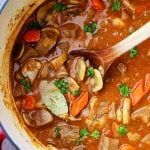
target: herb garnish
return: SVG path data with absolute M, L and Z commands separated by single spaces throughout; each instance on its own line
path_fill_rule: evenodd
M 80 130 L 80 138 L 85 137 L 87 137 L 89 134 L 90 136 L 90 134 L 87 128 L 84 128 Z
M 58 12 L 62 11 L 67 9 L 67 6 L 65 4 L 58 2 L 54 5 L 54 9 Z
M 89 135 L 92 137 L 96 139 L 98 139 L 99 138 L 101 134 L 100 131 L 96 130 L 94 131 Z
M 87 128 L 84 128 L 80 130 L 80 137 L 76 142 L 77 145 L 84 141 L 87 137 L 91 137 L 95 139 L 98 139 L 99 138 L 101 134 L 100 131 L 96 130 L 94 130 L 91 134 Z
M 121 7 L 121 1 L 119 0 L 114 0 L 114 2 L 112 4 L 112 10 L 115 11 L 120 11 Z
M 68 90 L 68 84 L 69 84 L 66 80 L 62 79 L 63 80 L 56 80 L 54 83 L 54 84 L 58 89 L 59 87 L 59 91 L 60 90 L 62 94 L 66 94 Z
M 122 96 L 127 97 L 130 95 L 131 91 L 131 90 L 128 85 L 124 84 L 120 84 L 118 87 L 119 91 Z
M 84 25 L 84 30 L 85 32 L 94 33 L 97 29 L 97 23 L 95 22 L 92 23 L 87 25 Z
M 95 75 L 93 67 L 89 67 L 87 70 L 87 74 L 86 72 L 87 77 L 93 77 Z
M 27 78 L 23 77 L 20 81 L 20 82 L 24 88 L 24 89 L 28 94 L 31 90 L 31 85 L 28 80 Z
M 127 127 L 123 125 L 120 125 L 118 128 L 118 133 L 123 136 L 127 135 L 128 131 Z
M 57 126 L 54 131 L 55 133 L 55 137 L 58 138 L 60 137 L 60 134 L 61 128 Z
M 137 56 L 138 54 L 138 49 L 135 47 L 131 49 L 130 52 L 130 58 L 133 58 Z
M 80 90 L 74 90 L 76 91 L 72 91 L 73 96 L 77 96 L 80 95 L 81 91 L 80 93 Z

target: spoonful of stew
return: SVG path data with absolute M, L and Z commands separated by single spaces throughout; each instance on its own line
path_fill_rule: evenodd
M 119 57 L 130 50 L 132 48 L 136 46 L 147 39 L 150 38 L 150 22 L 147 23 L 139 29 L 133 33 L 125 39 L 113 46 L 109 48 L 101 50 L 87 49 L 75 50 L 71 50 L 69 53 L 72 55 L 80 55 L 84 56 L 90 60 L 94 65 L 98 66 L 102 66 L 104 70 L 104 73 L 106 73 L 106 72 L 114 61 Z

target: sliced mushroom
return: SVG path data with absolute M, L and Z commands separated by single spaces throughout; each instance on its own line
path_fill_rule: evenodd
M 25 46 L 24 42 L 20 41 L 22 42 L 18 42 L 20 43 L 16 46 L 16 48 L 13 53 L 13 59 L 15 60 L 19 60 L 22 56 L 23 55 L 25 50 Z
M 52 122 L 53 120 L 53 118 L 50 112 L 45 109 L 36 109 L 38 110 L 34 110 L 30 112 L 27 112 L 23 113 L 23 118 L 25 122 L 28 126 L 35 127 L 35 128 L 43 126 L 48 124 Z
M 50 82 L 49 82 L 45 80 L 44 80 L 40 82 L 39 89 L 41 97 L 42 102 L 45 104 L 45 105 L 51 112 L 52 113 L 58 117 L 63 119 L 67 119 L 68 115 L 68 107 L 67 102 L 64 96 L 60 91 L 54 84 L 55 80 L 54 80 Z
M 37 12 L 37 21 L 41 24 L 45 23 L 45 19 L 47 15 L 51 12 L 52 9 L 53 11 L 53 7 L 55 4 L 56 3 L 51 1 L 47 3 L 46 3 L 40 7 L 38 11 Z
M 85 76 L 86 70 L 86 65 L 85 61 L 83 57 L 80 57 L 77 61 L 76 66 L 75 70 L 76 68 L 76 74 L 75 72 L 76 76 L 75 74 L 77 80 L 79 81 L 83 81 Z
M 33 83 L 33 82 L 38 74 L 42 66 L 41 62 L 37 60 L 33 59 L 29 60 L 22 68 L 22 72 L 21 70 L 23 76 L 26 77 L 28 77 L 31 83 Z
M 45 56 L 51 49 L 52 51 L 52 48 L 56 45 L 59 34 L 59 31 L 57 29 L 50 27 L 45 27 L 45 28 L 41 30 L 41 37 L 40 41 L 36 44 L 35 48 L 37 52 L 40 56 Z
M 90 80 L 90 84 L 91 86 L 92 92 L 96 92 L 100 91 L 103 87 L 103 79 L 101 74 L 99 70 L 95 69 L 94 70 L 94 78 L 93 76 Z
M 98 68 L 102 76 L 103 78 L 104 76 L 104 68 L 102 66 L 98 66 L 100 67 Z
M 130 120 L 130 117 L 131 113 L 130 115 L 131 109 L 131 99 L 129 98 L 124 98 L 123 102 L 124 100 L 123 105 L 123 124 L 129 124 Z
M 50 63 L 53 67 L 54 70 L 58 70 L 66 61 L 68 56 L 69 44 L 70 43 L 66 42 L 64 43 L 59 43 L 57 47 L 57 49 L 61 54 L 57 57 L 51 60 Z
M 69 71 L 70 76 L 73 78 L 75 78 L 76 74 L 76 66 L 77 62 L 80 57 L 76 57 L 72 59 L 70 59 L 66 62 L 66 66 Z

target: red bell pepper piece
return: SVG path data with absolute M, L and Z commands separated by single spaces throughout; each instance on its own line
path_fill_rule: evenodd
M 38 42 L 40 39 L 40 34 L 41 36 L 40 31 L 41 30 L 34 30 L 32 29 L 24 33 L 23 38 L 23 39 L 25 43 L 29 43 Z
M 36 104 L 35 98 L 34 97 L 29 95 L 30 96 L 25 96 L 23 102 L 23 108 L 27 110 L 30 110 L 34 108 Z
M 95 11 L 96 9 L 96 11 L 105 9 L 105 5 L 103 0 L 92 0 L 92 6 Z

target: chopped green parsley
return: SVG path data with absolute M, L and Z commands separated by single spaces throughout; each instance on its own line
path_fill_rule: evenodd
M 120 84 L 118 87 L 119 91 L 122 96 L 127 97 L 130 95 L 131 91 L 131 90 L 128 85 L 124 84 Z
M 97 29 L 97 23 L 95 22 L 92 23 L 87 25 L 84 25 L 84 30 L 85 32 L 94 33 Z
M 67 6 L 65 4 L 58 2 L 54 5 L 54 10 L 57 10 L 55 11 L 60 12 L 67 9 Z
M 66 80 L 62 79 L 63 80 L 56 80 L 54 83 L 55 86 L 60 90 L 62 94 L 66 94 L 68 90 L 68 86 L 69 84 Z

